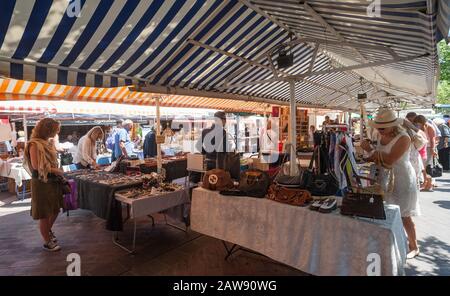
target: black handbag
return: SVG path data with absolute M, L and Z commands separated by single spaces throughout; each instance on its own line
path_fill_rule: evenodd
M 341 207 L 341 211 L 340 211 L 342 215 L 357 216 L 370 218 L 377 219 L 381 219 L 385 220 L 386 216 L 384 207 L 383 198 L 381 194 L 365 192 L 349 192 L 344 194 Z
M 334 175 L 331 171 L 328 163 L 325 164 L 326 172 L 320 172 L 320 163 L 317 165 L 317 169 L 314 169 L 314 165 L 315 161 L 320 162 L 320 147 L 316 147 L 314 151 L 313 156 L 310 162 L 308 169 L 303 174 L 302 182 L 301 187 L 311 192 L 312 196 L 327 196 L 334 195 L 338 192 L 339 188 L 338 181 Z M 326 157 L 322 159 L 327 159 Z
M 282 163 L 277 174 L 276 175 L 274 179 L 274 183 L 280 186 L 287 187 L 297 188 L 301 187 L 303 175 L 303 171 L 300 165 L 296 165 L 297 170 L 296 174 L 292 175 L 289 174 L 290 168 L 290 163 L 286 162 L 286 159 L 289 154 L 286 153 L 283 157 Z M 294 159 L 289 160 L 291 161 L 296 161 L 295 156 Z M 289 147 L 288 144 L 287 147 Z
M 433 164 L 431 165 L 427 165 L 426 169 L 426 173 L 432 177 L 432 178 L 441 177 L 442 177 L 443 172 L 443 168 L 441 164 L 438 162 L 436 157 L 433 157 Z
M 72 154 L 68 152 L 64 152 L 63 154 L 62 152 L 60 156 L 61 166 L 69 165 L 73 164 L 73 159 Z
M 231 177 L 231 178 L 236 180 L 240 178 L 240 153 L 228 152 L 225 155 L 223 169 L 229 172 Z
M 270 183 L 270 179 L 267 173 L 263 171 L 255 169 L 250 169 L 252 170 L 247 170 L 241 173 L 239 185 L 239 191 L 245 192 L 247 196 L 262 198 L 265 197 L 268 191 Z

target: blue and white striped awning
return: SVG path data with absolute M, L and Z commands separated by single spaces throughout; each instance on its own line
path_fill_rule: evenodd
M 269 67 L 269 60 L 261 55 L 280 43 L 289 41 L 289 33 L 304 37 L 310 37 L 336 41 L 343 40 L 365 44 L 390 46 L 400 57 L 422 53 L 430 56 L 412 61 L 366 69 L 317 75 L 296 83 L 296 100 L 303 105 L 346 109 L 355 107 L 355 95 L 362 90 L 373 94 L 382 90 L 419 104 L 431 104 L 436 84 L 436 40 L 448 36 L 450 10 L 448 0 L 434 1 L 435 5 L 427 6 L 427 1 L 401 0 L 381 1 L 381 17 L 367 16 L 367 6 L 372 1 L 360 0 L 309 0 L 307 4 L 340 34 L 340 38 L 311 16 L 301 1 L 185 0 L 0 0 L 0 75 L 9 78 L 68 85 L 105 87 L 127 85 L 146 85 L 150 87 L 173 88 L 219 95 L 229 94 L 245 98 L 266 100 L 270 102 L 287 102 L 289 98 L 289 85 L 282 81 L 260 84 L 248 84 L 252 81 L 270 79 L 273 75 L 269 68 L 253 67 L 244 68 L 244 61 L 196 45 L 188 41 L 193 40 Z M 386 53 L 375 49 L 363 50 L 359 56 L 351 49 L 325 43 L 318 52 L 313 71 L 320 71 L 363 62 L 374 62 L 386 59 Z M 314 50 L 312 44 L 298 44 L 293 48 L 296 64 L 285 71 L 291 75 L 307 73 Z M 228 76 L 230 85 L 245 85 L 231 88 L 223 88 Z M 362 86 L 358 81 L 361 75 L 366 79 Z

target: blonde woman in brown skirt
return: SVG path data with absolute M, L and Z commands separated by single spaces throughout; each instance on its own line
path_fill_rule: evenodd
M 44 241 L 44 249 L 48 251 L 56 251 L 60 250 L 53 232 L 52 227 L 63 205 L 63 196 L 61 183 L 57 179 L 58 175 L 63 175 L 63 171 L 58 168 L 57 153 L 55 147 L 49 140 L 59 133 L 60 127 L 60 123 L 50 118 L 44 118 L 38 122 L 36 126 L 33 130 L 31 138 L 27 144 L 24 155 L 24 163 L 32 173 L 31 190 L 32 199 L 31 204 L 31 214 L 32 218 L 39 221 L 39 226 L 41 235 Z

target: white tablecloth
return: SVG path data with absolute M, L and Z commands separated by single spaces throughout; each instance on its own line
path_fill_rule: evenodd
M 0 166 L 0 176 L 9 178 L 14 179 L 17 186 L 22 186 L 23 179 L 24 180 L 31 180 L 31 176 L 28 173 L 23 167 L 21 163 L 14 163 L 0 160 L 1 161 Z
M 118 191 L 115 195 L 116 199 L 131 206 L 131 217 L 136 218 L 145 216 L 167 210 L 175 208 L 179 206 L 184 206 L 182 216 L 186 218 L 189 212 L 189 206 L 190 202 L 189 195 L 187 190 L 180 190 L 178 191 L 165 193 L 160 195 L 144 197 L 143 198 L 133 199 L 128 198 L 122 195 Z M 170 215 L 170 216 L 179 220 L 183 217 L 173 217 L 175 215 Z
M 265 255 L 273 259 L 313 275 L 367 275 L 367 269 L 372 261 L 368 262 L 368 254 L 375 253 L 380 256 L 380 269 L 381 275 L 404 275 L 403 267 L 406 259 L 406 236 L 403 229 L 399 208 L 395 206 L 386 206 L 387 220 L 376 220 L 343 216 L 338 213 L 324 214 L 304 208 L 287 205 L 270 200 L 247 197 L 221 196 L 218 192 L 198 188 L 193 190 L 191 214 L 191 227 L 194 231 L 242 246 Z

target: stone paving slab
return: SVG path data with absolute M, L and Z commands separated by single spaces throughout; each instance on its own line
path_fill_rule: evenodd
M 82 210 L 71 211 L 69 216 L 63 213 L 59 216 L 54 228 L 62 248 L 61 252 L 51 253 L 43 251 L 37 224 L 29 215 L 30 200 L 18 201 L 7 193 L 0 193 L 0 275 L 65 275 L 68 263 L 66 259 L 69 253 L 79 253 L 82 261 L 82 275 L 122 275 L 126 276 L 149 275 L 308 275 L 300 271 L 284 265 L 265 257 L 239 251 L 227 261 L 224 260 L 225 252 L 221 241 L 190 231 L 186 233 L 165 225 L 162 216 L 156 216 L 156 226 L 152 227 L 149 219 L 138 219 L 137 255 L 129 255 L 112 243 L 112 233 L 105 230 L 105 222 L 88 211 Z M 406 269 L 407 275 L 450 275 L 450 174 L 446 173 L 442 178 L 438 178 L 438 188 L 433 192 L 422 192 L 419 197 L 423 215 L 414 218 L 421 250 L 421 256 L 407 262 Z M 131 224 L 126 224 L 121 238 L 126 244 L 131 238 Z

